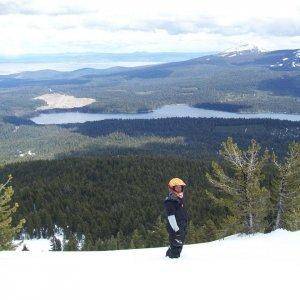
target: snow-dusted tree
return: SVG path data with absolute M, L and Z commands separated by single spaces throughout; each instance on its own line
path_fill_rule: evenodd
M 51 251 L 62 251 L 62 244 L 60 240 L 61 239 L 59 239 L 54 235 L 50 240 Z
M 12 216 L 16 211 L 18 207 L 18 202 L 13 205 L 10 204 L 13 194 L 13 188 L 8 184 L 11 182 L 12 176 L 10 175 L 4 184 L 0 184 L 0 250 L 13 250 L 15 247 L 12 242 L 16 234 L 19 233 L 22 228 L 24 223 L 25 223 L 25 219 L 20 220 L 18 224 L 15 226 L 12 225 Z
M 247 150 L 241 150 L 230 136 L 226 141 L 222 143 L 222 147 L 219 153 L 229 168 L 227 175 L 225 171 L 217 162 L 212 161 L 212 174 L 206 173 L 207 180 L 217 189 L 216 194 L 206 190 L 207 195 L 217 203 L 226 206 L 230 213 L 228 220 L 229 223 L 235 222 L 231 226 L 244 233 L 252 233 L 264 230 L 264 219 L 266 212 L 266 205 L 269 193 L 267 189 L 262 186 L 262 181 L 264 177 L 262 171 L 263 167 L 269 156 L 267 149 L 261 156 L 260 151 L 260 147 L 255 140 L 252 140 Z
M 24 244 L 22 250 L 23 251 L 29 251 L 29 250 L 26 245 L 27 244 Z
M 278 159 L 274 153 L 272 153 L 272 161 L 276 169 L 275 177 L 272 182 L 272 197 L 275 202 L 275 207 L 274 222 L 273 229 L 275 230 L 280 228 L 291 229 L 295 230 L 300 229 L 300 143 L 292 142 L 294 143 L 289 144 L 289 150 L 283 162 L 279 162 Z

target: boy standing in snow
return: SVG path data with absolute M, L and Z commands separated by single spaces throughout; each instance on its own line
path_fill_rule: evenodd
M 187 185 L 179 178 L 172 178 L 168 184 L 169 192 L 168 196 L 165 198 L 164 205 L 167 220 L 166 224 L 169 235 L 169 239 L 170 245 L 166 253 L 169 258 L 179 258 L 185 239 L 187 228 L 187 215 L 185 207 L 184 198 L 184 187 Z

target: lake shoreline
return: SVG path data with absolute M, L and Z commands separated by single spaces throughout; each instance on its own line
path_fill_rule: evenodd
M 36 110 L 19 117 L 30 119 L 38 116 L 43 113 L 43 114 L 66 113 L 71 112 L 75 112 L 93 114 L 128 114 L 126 115 L 151 113 L 155 111 L 156 109 L 141 110 L 136 111 L 128 112 L 117 110 L 108 111 L 108 110 L 102 108 L 98 108 L 90 107 L 90 104 L 83 106 L 79 107 L 65 108 L 51 108 L 40 110 Z M 217 111 L 227 113 L 235 113 L 241 115 L 246 115 L 250 114 L 254 115 L 259 114 L 278 114 L 293 115 L 297 116 L 300 113 L 283 112 L 265 111 L 266 110 L 258 111 L 234 111 L 223 109 L 212 109 L 208 107 L 202 106 L 202 104 L 195 104 L 191 105 L 183 103 L 178 104 L 177 102 L 173 104 L 169 104 L 163 105 L 158 108 L 159 109 L 165 106 L 186 105 L 190 107 L 195 108 L 211 111 Z
M 197 108 L 186 104 L 173 104 L 171 105 L 165 105 L 157 109 L 148 112 L 126 113 L 122 113 L 92 112 L 85 107 L 66 109 L 53 109 L 35 112 L 35 116 L 31 117 L 30 120 L 37 124 L 57 124 L 80 123 L 91 121 L 98 121 L 108 119 L 153 119 L 162 118 L 183 117 L 216 118 L 247 118 L 245 119 L 254 118 L 265 118 L 295 121 L 300 121 L 300 114 L 274 113 L 270 112 L 266 113 L 251 113 L 229 112 L 218 110 L 213 110 L 201 108 Z
M 104 109 L 100 108 L 91 108 L 89 104 L 81 107 L 65 108 L 51 108 L 40 110 L 36 110 L 21 116 L 19 117 L 30 119 L 38 116 L 42 114 L 66 113 L 70 112 L 74 113 L 75 112 L 81 113 L 96 114 L 129 114 L 127 115 L 134 114 L 139 114 L 150 113 L 154 111 L 155 110 L 147 110 L 139 111 L 135 112 L 135 111 L 131 112 L 117 111 L 119 110 L 108 111 Z

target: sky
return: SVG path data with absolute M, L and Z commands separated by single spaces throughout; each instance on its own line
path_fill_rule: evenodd
M 300 0 L 271 1 L 267 0 L 132 0 L 12 0 L 0 0 L 0 55 L 10 55 L 58 53 L 99 52 L 125 53 L 138 51 L 157 52 L 199 52 L 222 51 L 246 43 L 251 43 L 268 50 L 300 48 Z

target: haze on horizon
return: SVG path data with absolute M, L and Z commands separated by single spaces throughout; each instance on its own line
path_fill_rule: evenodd
M 162 1 L 158 0 L 147 1 L 143 0 L 112 0 L 108 1 L 86 0 L 54 0 L 50 1 L 34 0 L 0 0 L 0 56 L 9 55 L 38 54 L 90 52 L 126 53 L 139 51 L 154 52 L 199 52 L 222 51 L 242 43 L 252 43 L 269 50 L 282 49 L 294 49 L 300 47 L 300 1 L 296 0 L 276 1 L 269 1 L 249 0 L 245 1 L 229 0 L 225 1 L 217 0 L 166 0 Z

